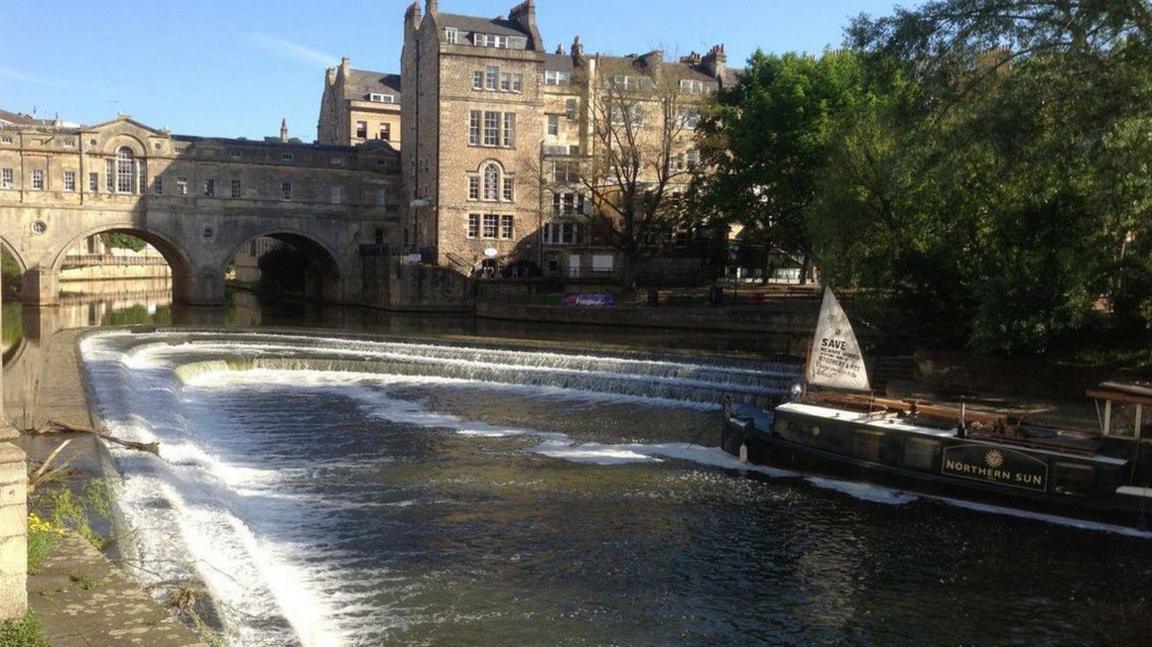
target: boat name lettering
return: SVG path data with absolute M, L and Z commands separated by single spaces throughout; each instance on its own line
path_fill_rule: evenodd
M 1048 465 L 1043 461 L 1025 453 L 1005 448 L 986 445 L 967 444 L 946 447 L 943 452 L 941 467 L 941 473 L 945 475 L 1043 492 L 1047 489 Z

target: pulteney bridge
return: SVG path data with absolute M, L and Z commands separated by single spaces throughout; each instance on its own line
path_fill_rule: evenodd
M 290 143 L 285 136 L 274 142 L 174 136 L 121 116 L 105 124 L 72 128 L 42 124 L 16 126 L 0 124 L 0 238 L 15 257 L 22 273 L 21 291 L 24 304 L 47 305 L 58 301 L 58 277 L 67 250 L 82 239 L 105 232 L 126 232 L 147 241 L 163 254 L 171 269 L 174 301 L 189 304 L 218 305 L 225 301 L 225 273 L 238 252 L 258 237 L 271 237 L 291 244 L 307 255 L 306 282 L 310 295 L 336 302 L 359 302 L 362 289 L 361 245 L 394 243 L 399 236 L 398 188 L 398 154 L 386 144 L 353 148 Z

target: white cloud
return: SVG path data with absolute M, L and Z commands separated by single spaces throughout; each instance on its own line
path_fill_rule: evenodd
M 41 78 L 31 76 L 6 68 L 0 67 L 0 78 L 9 79 L 14 81 L 52 87 L 60 88 L 69 87 L 65 84 L 56 82 Z
M 271 54 L 309 64 L 327 67 L 334 65 L 339 61 L 338 57 L 294 43 L 260 33 L 253 32 L 248 34 L 251 44 L 264 51 Z

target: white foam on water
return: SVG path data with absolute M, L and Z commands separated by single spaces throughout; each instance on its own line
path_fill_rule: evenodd
M 924 495 L 925 499 L 939 502 L 952 506 L 980 512 L 1014 517 L 1042 522 L 1055 525 L 1091 531 L 1104 532 L 1144 539 L 1152 539 L 1152 531 L 1142 530 L 1125 526 L 1072 518 L 1044 513 L 1034 512 L 1001 506 L 932 495 Z
M 587 443 L 581 444 L 563 440 L 549 440 L 530 449 L 537 454 L 579 463 L 590 463 L 600 465 L 614 465 L 624 463 L 649 462 L 660 462 L 660 459 L 652 455 L 638 452 L 629 446 L 619 445 L 607 445 L 596 443 Z
M 917 500 L 920 496 L 900 490 L 863 482 L 847 481 L 818 476 L 808 476 L 804 479 L 817 487 L 836 491 L 862 500 L 891 505 L 902 505 Z

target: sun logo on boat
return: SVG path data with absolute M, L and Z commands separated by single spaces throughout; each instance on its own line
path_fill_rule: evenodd
M 1004 462 L 1004 456 L 999 450 L 989 450 L 985 455 L 984 459 L 988 467 L 993 468 L 998 468 L 1002 466 Z

